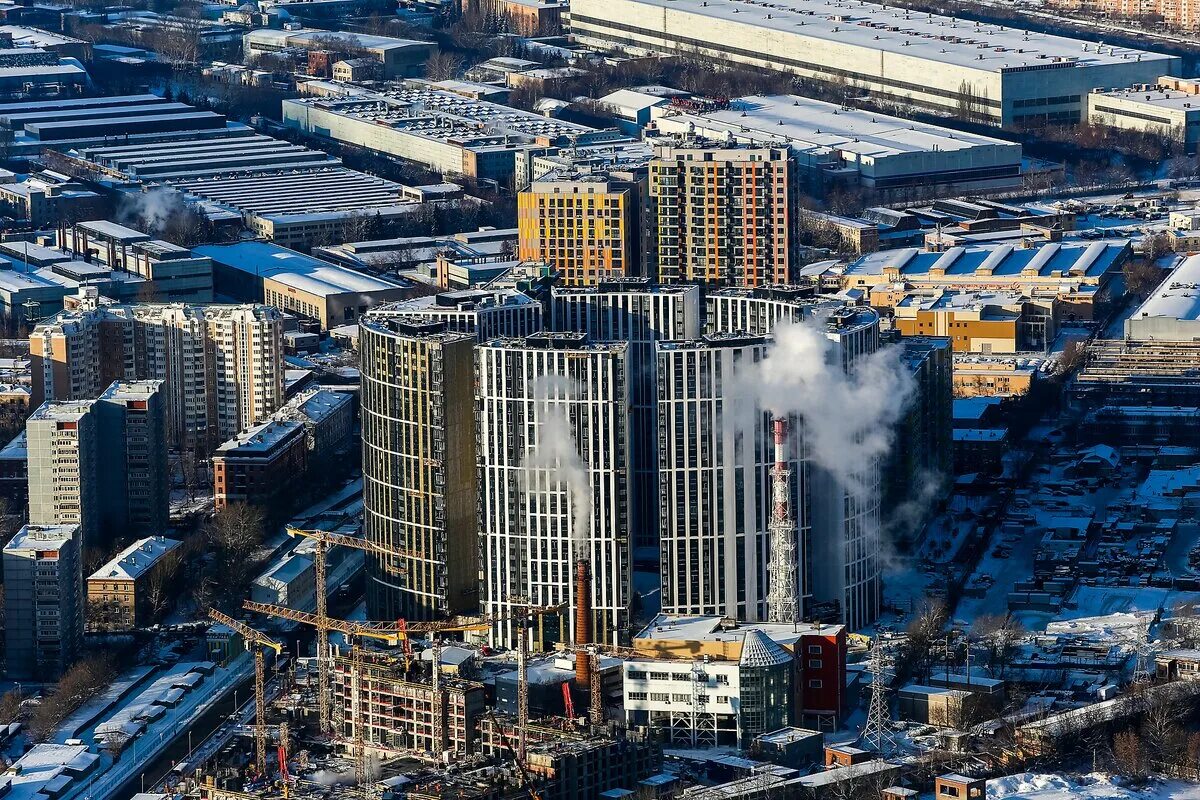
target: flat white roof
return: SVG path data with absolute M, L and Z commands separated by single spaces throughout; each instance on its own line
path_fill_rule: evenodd
M 60 548 L 71 542 L 78 527 L 77 525 L 53 525 L 47 526 L 25 525 L 14 536 L 3 549 L 7 551 L 13 551 L 29 549 L 47 550 Z
M 1185 320 L 1200 320 L 1200 255 L 1194 255 L 1185 259 L 1142 304 L 1130 319 L 1136 320 L 1151 317 Z
M 1141 91 L 1130 89 L 1124 89 L 1106 92 L 1097 92 L 1091 95 L 1092 100 L 1115 99 L 1141 106 L 1182 111 L 1194 112 L 1200 115 L 1200 95 L 1173 89 L 1153 87 L 1149 90 Z
M 89 580 L 94 579 L 124 579 L 135 580 L 147 571 L 163 557 L 181 544 L 178 540 L 156 536 L 144 538 L 134 542 L 120 552 L 112 559 L 89 576 Z
M 856 153 L 859 157 L 876 159 L 904 153 L 963 150 L 984 145 L 1013 148 L 1015 160 L 1020 158 L 1020 145 L 1016 143 L 877 113 L 846 108 L 835 104 L 793 95 L 747 96 L 731 102 L 729 108 L 700 114 L 670 114 L 658 120 L 658 128 L 675 132 L 693 123 L 697 131 L 719 136 L 728 131 L 737 140 L 762 144 L 787 142 L 795 150 L 825 149 Z
M 679 616 L 667 614 L 659 614 L 640 632 L 634 636 L 635 642 L 663 640 L 672 641 L 741 641 L 749 631 L 760 631 L 777 643 L 790 644 L 804 635 L 821 635 L 834 636 L 845 627 L 839 624 L 820 625 L 802 622 L 797 625 L 783 624 L 740 622 L 734 627 L 727 629 L 722 626 L 723 618 L 719 616 Z
M 301 291 L 320 296 L 354 292 L 363 293 L 386 291 L 402 288 L 400 284 L 341 267 L 279 246 L 260 242 L 243 242 L 230 245 L 212 245 L 196 248 L 196 254 L 210 257 L 217 263 L 279 282 Z
M 83 44 L 82 40 L 37 28 L 11 25 L 0 25 L 0 35 L 11 34 L 14 44 L 22 46 L 49 47 L 67 44 Z
M 1116 64 L 1153 59 L 1172 60 L 1172 56 L 1105 44 L 1103 49 L 1079 39 L 1043 34 L 1016 27 L 994 25 L 889 7 L 878 3 L 818 0 L 624 0 L 672 13 L 690 14 L 763 29 L 765 37 L 792 34 L 990 72 L 1026 67 L 1043 67 L 1057 64 L 1064 68 Z M 702 36 L 704 32 L 696 29 L 691 35 Z

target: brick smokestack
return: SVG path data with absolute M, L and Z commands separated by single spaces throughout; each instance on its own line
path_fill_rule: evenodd
M 576 645 L 586 646 L 592 642 L 592 612 L 590 599 L 591 585 L 590 565 L 587 559 L 579 559 L 576 564 L 576 604 L 575 641 Z M 580 650 L 575 655 L 576 685 L 585 690 L 590 686 L 591 667 L 589 654 Z

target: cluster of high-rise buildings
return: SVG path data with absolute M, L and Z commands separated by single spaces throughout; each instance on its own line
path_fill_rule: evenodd
M 207 453 L 222 441 L 263 420 L 284 404 L 282 314 L 272 307 L 259 305 L 194 305 L 176 304 L 102 305 L 95 290 L 85 287 L 75 307 L 39 324 L 30 337 L 32 365 L 32 403 L 94 399 L 115 380 L 159 380 L 166 383 L 164 402 L 169 442 L 173 447 Z
M 613 277 L 644 276 L 667 283 L 698 282 L 753 286 L 785 283 L 796 262 L 795 215 L 794 204 L 798 193 L 795 163 L 786 146 L 763 146 L 683 136 L 655 147 L 638 163 L 611 170 L 579 167 L 562 168 L 543 173 L 518 195 L 519 257 L 553 265 L 565 286 L 588 286 Z
M 616 642 L 628 637 L 634 562 L 659 564 L 664 613 L 714 615 L 752 621 L 766 619 L 775 461 L 772 415 L 749 381 L 753 367 L 771 354 L 774 330 L 781 320 L 814 326 L 829 344 L 832 360 L 847 371 L 880 347 L 879 318 L 872 310 L 817 297 L 812 287 L 788 286 L 707 290 L 696 284 L 656 284 L 644 279 L 620 279 L 554 290 L 543 305 L 511 288 L 457 292 L 372 309 L 360 325 L 365 535 L 389 552 L 368 562 L 368 614 L 372 618 L 426 619 L 476 609 L 503 619 L 492 631 L 497 644 L 513 646 L 518 605 L 567 606 L 561 614 L 541 616 L 533 636 L 540 647 L 576 636 L 574 611 L 583 603 L 594 641 Z M 811 458 L 803 431 L 823 421 L 793 419 L 786 454 L 798 557 L 795 592 L 798 614 L 823 614 L 856 627 L 873 621 L 880 609 L 883 456 L 872 456 L 855 471 L 854 487 Z M 576 561 L 590 562 L 590 581 L 576 581 Z M 932 436 L 935 425 L 913 427 Z

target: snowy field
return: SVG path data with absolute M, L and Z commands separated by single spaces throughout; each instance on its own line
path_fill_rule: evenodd
M 1073 779 L 1058 775 L 1024 773 L 988 781 L 987 792 L 989 800 L 1136 800 L 1176 799 L 1181 800 L 1200 800 L 1200 785 L 1175 781 L 1155 782 L 1143 787 L 1129 787 L 1119 778 L 1097 773 Z

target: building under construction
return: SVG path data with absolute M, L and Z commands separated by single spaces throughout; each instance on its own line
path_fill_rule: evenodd
M 363 650 L 355 657 L 342 655 L 334 659 L 333 680 L 333 713 L 347 742 L 356 741 L 358 712 L 362 713 L 363 739 L 368 752 L 384 758 L 445 752 L 467 755 L 478 751 L 477 733 L 485 708 L 484 685 L 448 676 L 439 681 L 440 703 L 429 679 L 406 673 L 405 662 L 390 655 Z M 436 736 L 444 736 L 442 748 L 436 746 Z M 354 678 L 355 666 L 359 669 L 357 683 Z
M 662 767 L 662 747 L 651 738 L 633 735 L 613 737 L 604 730 L 571 729 L 556 727 L 547 721 L 526 726 L 524 772 L 523 780 L 528 780 L 542 800 L 598 800 L 601 794 L 613 789 L 635 789 L 640 781 L 660 771 Z M 518 733 L 515 718 L 489 715 L 480 721 L 480 744 L 483 753 L 511 760 Z
M 1200 407 L 1200 343 L 1150 340 L 1097 340 L 1088 346 L 1084 365 L 1069 388 L 1071 404 L 1081 409 L 1096 408 L 1101 406 Z

